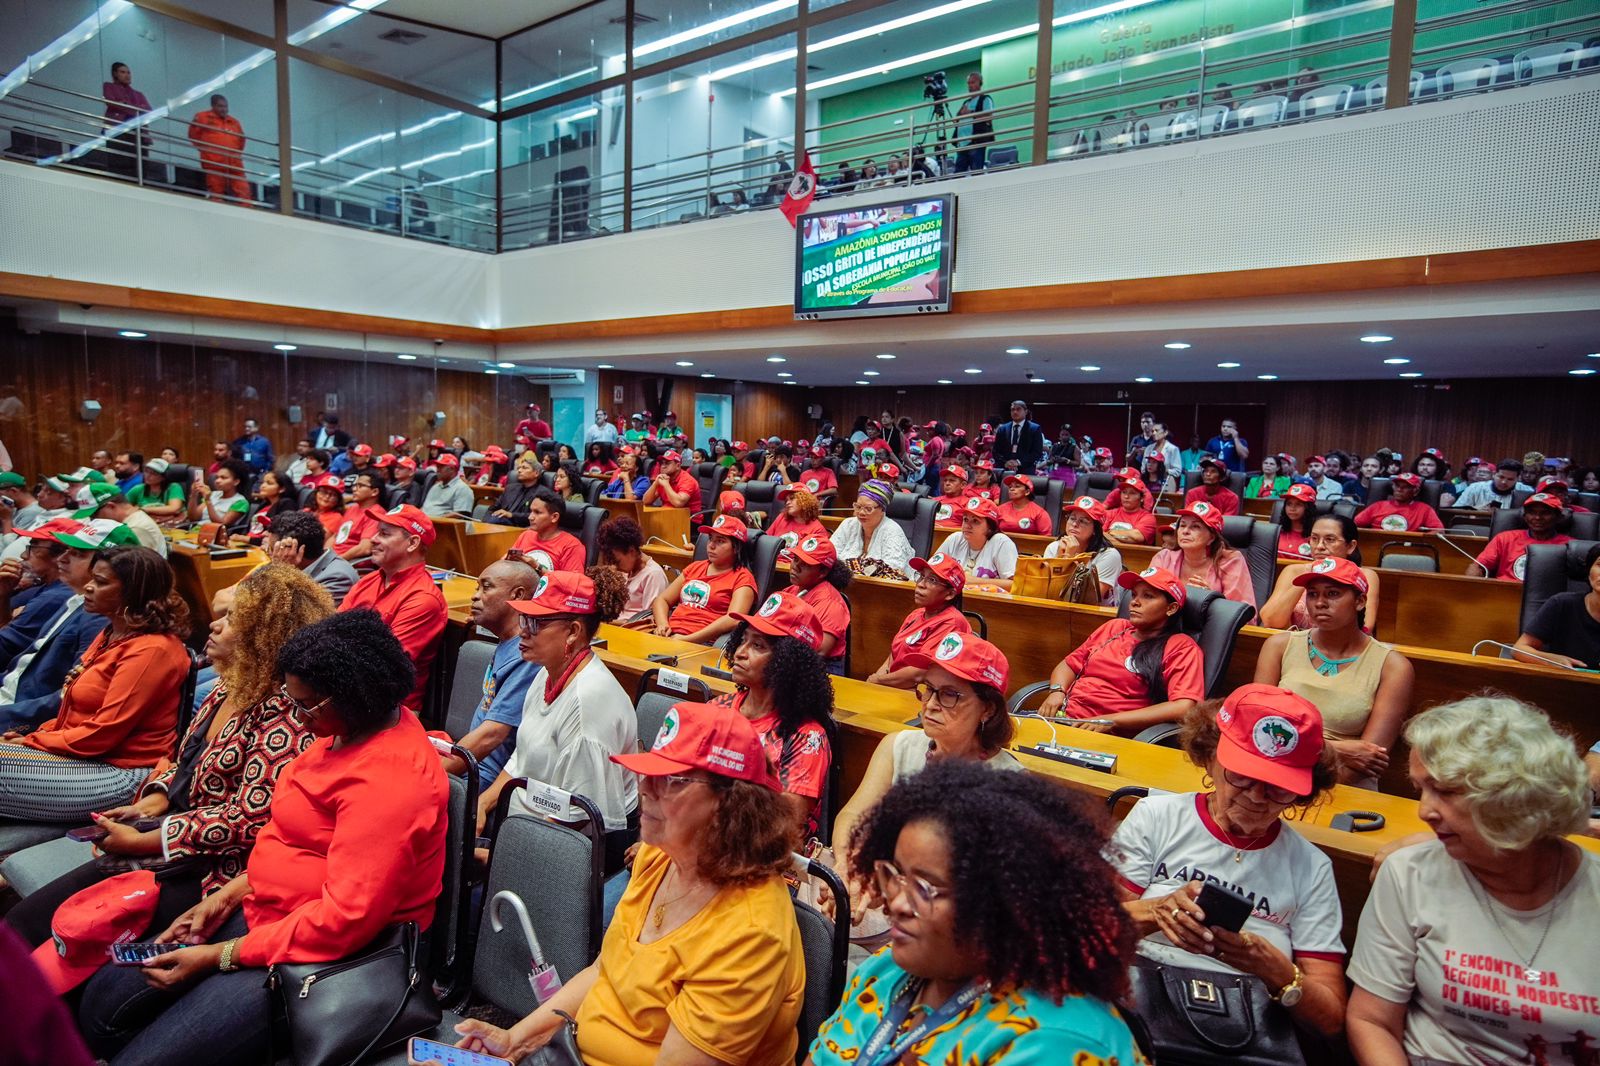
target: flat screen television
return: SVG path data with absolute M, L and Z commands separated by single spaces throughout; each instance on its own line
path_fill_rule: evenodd
M 917 197 L 879 204 L 813 212 L 801 216 L 796 227 L 795 318 L 804 320 L 948 312 L 955 253 L 955 195 L 948 194 Z

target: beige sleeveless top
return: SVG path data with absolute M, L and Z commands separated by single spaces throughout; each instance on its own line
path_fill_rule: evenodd
M 1392 647 L 1372 639 L 1356 660 L 1331 677 L 1319 674 L 1311 664 L 1309 650 L 1310 631 L 1290 632 L 1283 652 L 1279 685 L 1302 696 L 1317 706 L 1323 717 L 1325 737 L 1339 740 L 1359 739 L 1370 716 L 1383 665 Z

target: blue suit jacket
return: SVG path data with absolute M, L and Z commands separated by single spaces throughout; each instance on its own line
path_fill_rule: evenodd
M 12 729 L 19 725 L 33 726 L 54 717 L 59 708 L 62 686 L 67 674 L 79 660 L 93 640 L 108 623 L 108 618 L 86 612 L 80 607 L 56 632 L 29 664 L 19 681 L 16 702 L 8 706 L 0 706 L 0 728 Z M 8 661 L 4 669 L 8 672 L 12 663 Z

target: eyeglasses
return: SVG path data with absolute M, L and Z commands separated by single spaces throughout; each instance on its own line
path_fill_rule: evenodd
M 325 697 L 313 705 L 307 706 L 289 693 L 286 685 L 280 686 L 279 695 L 290 704 L 292 709 L 304 718 L 314 718 L 318 712 L 332 700 L 331 696 Z
M 930 587 L 943 586 L 948 587 L 948 583 L 934 573 L 924 571 L 916 578 L 915 585 L 921 587 Z
M 936 688 L 925 681 L 917 683 L 914 692 L 919 702 L 925 706 L 931 701 L 936 701 L 939 707 L 948 710 L 953 709 L 958 706 L 966 694 L 957 689 L 949 687 Z
M 537 636 L 541 630 L 552 625 L 568 623 L 576 620 L 570 616 L 548 616 L 540 617 L 524 615 L 521 620 L 521 634 L 531 638 Z
M 641 787 L 660 798 L 671 798 L 680 794 L 692 784 L 710 784 L 703 778 L 689 775 L 669 774 L 667 775 L 653 775 L 642 777 Z
M 888 860 L 878 860 L 872 865 L 876 889 L 886 904 L 902 891 L 907 893 L 912 903 L 913 915 L 921 916 L 921 908 L 930 908 L 938 899 L 947 897 L 947 891 L 934 886 L 922 878 L 904 874 Z
M 1285 804 L 1293 802 L 1299 798 L 1299 794 L 1292 790 L 1269 785 L 1263 781 L 1237 774 L 1225 768 L 1222 775 L 1231 788 L 1243 792 L 1247 792 L 1260 787 L 1265 798 L 1274 803 Z
M 875 503 L 866 503 L 858 501 L 851 507 L 855 514 L 870 514 L 880 509 Z

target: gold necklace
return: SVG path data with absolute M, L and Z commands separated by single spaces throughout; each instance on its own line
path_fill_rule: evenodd
M 1212 817 L 1218 832 L 1222 834 L 1227 845 L 1235 849 L 1234 859 L 1235 863 L 1242 863 L 1243 851 L 1260 842 L 1268 834 L 1264 833 L 1252 838 L 1248 838 L 1241 844 L 1235 841 L 1232 834 L 1223 828 L 1214 811 Z
M 664 902 L 657 903 L 652 910 L 652 923 L 655 931 L 659 932 L 664 925 L 667 908 L 685 898 L 693 891 L 693 886 L 676 896 Z M 676 873 L 676 867 L 669 870 L 669 876 Z M 665 877 L 661 887 L 664 888 L 665 882 Z

